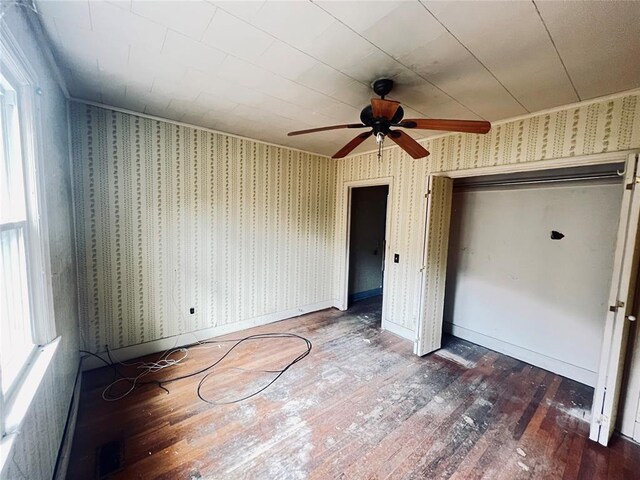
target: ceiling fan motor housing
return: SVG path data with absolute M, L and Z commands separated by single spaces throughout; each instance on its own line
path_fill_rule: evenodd
M 368 105 L 362 109 L 360 116 L 361 121 L 364 125 L 372 127 L 375 135 L 381 133 L 384 135 L 388 134 L 390 127 L 400 122 L 404 115 L 403 107 L 398 107 L 397 111 L 391 119 L 388 119 L 384 117 L 374 117 L 371 105 Z
M 372 87 L 375 93 L 380 96 L 384 99 L 385 96 L 389 94 L 392 89 L 394 84 L 393 80 L 389 79 L 378 79 L 373 82 Z
M 404 112 L 398 101 L 388 100 L 384 98 L 392 90 L 394 83 L 392 79 L 377 79 L 371 86 L 375 93 L 382 98 L 372 98 L 370 104 L 363 108 L 360 114 L 361 124 L 350 124 L 336 125 L 289 132 L 288 136 L 347 128 L 370 128 L 370 130 L 359 134 L 335 154 L 332 158 L 342 158 L 349 154 L 369 137 L 374 136 L 379 147 L 378 155 L 381 156 L 382 143 L 387 136 L 414 159 L 423 158 L 429 155 L 428 151 L 414 139 L 398 128 L 453 131 L 468 133 L 485 134 L 490 130 L 491 125 L 488 121 L 440 119 L 411 119 L 403 121 Z

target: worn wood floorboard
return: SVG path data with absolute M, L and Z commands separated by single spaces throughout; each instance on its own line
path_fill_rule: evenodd
M 166 384 L 169 394 L 154 386 L 144 386 L 118 402 L 103 402 L 101 392 L 114 378 L 108 367 L 85 374 L 68 479 L 96 479 L 96 454 L 98 447 L 116 439 L 124 443 L 124 467 L 107 478 L 117 479 L 417 479 L 434 478 L 477 479 L 615 479 L 640 478 L 640 446 L 618 436 L 607 449 L 588 440 L 592 389 L 583 385 L 462 340 L 447 336 L 443 349 L 420 359 L 411 354 L 411 343 L 379 328 L 380 303 L 376 298 L 360 302 L 347 312 L 328 310 L 222 337 L 235 338 L 255 333 L 290 332 L 305 336 L 314 344 L 310 355 L 285 373 L 278 382 L 258 396 L 234 405 L 213 406 L 200 401 L 195 393 L 200 376 Z M 203 390 L 205 397 L 223 401 L 241 397 L 264 385 L 274 374 L 264 371 L 280 369 L 305 349 L 300 340 L 282 339 L 242 343 L 218 366 Z M 183 364 L 144 378 L 165 379 L 197 370 L 217 360 L 229 347 L 222 344 L 192 349 Z M 121 367 L 131 375 L 133 367 Z

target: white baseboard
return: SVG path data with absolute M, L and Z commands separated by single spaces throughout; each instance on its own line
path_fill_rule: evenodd
M 401 337 L 411 341 L 411 342 L 415 342 L 415 332 L 409 328 L 396 324 L 389 321 L 384 321 L 383 319 L 382 325 L 382 329 L 390 332 Z
M 490 349 L 552 372 L 595 388 L 597 380 L 597 373 L 562 361 L 515 345 L 451 323 L 444 322 L 444 331 L 455 336 Z
M 342 311 L 346 310 L 346 307 L 345 307 L 340 299 L 334 298 L 332 301 L 332 307 Z
M 76 427 L 81 392 L 82 376 L 82 372 L 78 371 L 77 377 L 75 383 L 70 407 L 62 442 L 60 447 L 53 480 L 64 480 L 67 476 L 67 472 L 71 454 L 73 440 Z
M 229 324 L 204 329 L 168 337 L 143 343 L 111 350 L 112 355 L 120 361 L 124 361 L 159 352 L 165 351 L 172 348 L 190 344 L 196 340 L 200 341 L 250 328 L 264 325 L 333 307 L 335 303 L 333 299 L 307 305 L 284 311 L 269 314 Z M 85 356 L 82 362 L 82 372 L 105 366 L 105 363 L 92 356 Z

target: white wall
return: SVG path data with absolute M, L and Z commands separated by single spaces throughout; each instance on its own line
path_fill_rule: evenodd
M 349 294 L 351 295 L 377 289 L 382 287 L 383 275 L 382 271 L 385 234 L 385 224 L 388 186 L 374 186 L 372 187 L 361 187 L 352 189 L 351 208 L 351 219 L 349 261 L 350 266 L 349 273 Z
M 66 100 L 43 53 L 43 48 L 37 41 L 27 20 L 27 15 L 33 15 L 29 9 L 9 6 L 3 19 L 37 75 L 42 92 L 39 111 L 43 151 L 46 156 L 43 162 L 45 183 L 40 194 L 44 195 L 48 220 L 53 298 L 56 333 L 62 337 L 60 344 L 45 375 L 14 444 L 14 451 L 5 469 L 0 476 L 7 479 L 47 479 L 52 477 L 68 413 L 79 362 L 77 294 L 74 232 L 73 225 Z
M 566 182 L 532 186 L 461 188 L 454 191 L 445 306 L 445 322 L 452 324 L 454 334 L 591 385 L 595 385 L 609 290 L 622 190 L 621 181 L 613 180 Z M 551 240 L 550 231 L 555 229 L 566 236 L 560 240 Z

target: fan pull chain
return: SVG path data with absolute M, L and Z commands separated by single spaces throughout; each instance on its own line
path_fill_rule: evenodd
M 384 139 L 384 135 L 382 133 L 378 133 L 376 137 L 376 142 L 378 145 L 378 151 L 377 155 L 378 161 L 381 161 L 382 157 L 382 151 Z

